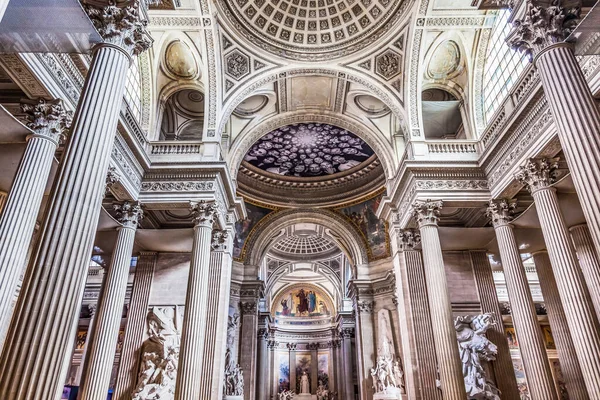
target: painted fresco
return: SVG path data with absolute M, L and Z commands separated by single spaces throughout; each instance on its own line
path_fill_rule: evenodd
M 513 365 L 520 395 L 520 400 L 531 400 L 528 387 L 522 362 L 520 359 L 513 359 Z
M 317 385 L 320 386 L 329 387 L 329 353 L 318 353 L 318 381 Z
M 321 290 L 314 286 L 310 285 L 294 285 L 294 286 L 282 292 L 275 301 L 275 317 L 324 317 L 331 316 L 333 312 L 331 301 Z
M 518 349 L 519 346 L 517 337 L 515 329 L 511 327 L 507 327 L 506 329 L 505 327 L 505 333 L 507 338 L 508 344 L 510 349 Z
M 370 250 L 370 257 L 373 259 L 379 259 L 389 256 L 389 241 L 386 224 L 384 220 L 377 218 L 376 211 L 382 199 L 383 194 L 360 203 L 339 209 L 358 229 L 366 239 Z
M 556 349 L 556 345 L 554 340 L 550 326 L 546 325 L 542 326 L 542 330 L 544 338 L 545 344 L 546 349 Z
M 250 233 L 256 224 L 263 218 L 275 210 L 258 206 L 245 202 L 247 213 L 247 218 L 236 222 L 235 227 L 236 232 L 233 243 L 233 257 L 239 261 L 242 256 L 244 245 Z
M 290 389 L 290 372 L 289 353 L 278 353 L 279 359 L 279 368 L 278 389 L 279 393 Z
M 303 372 L 306 372 L 310 378 L 312 364 L 311 355 L 309 354 L 296 354 L 296 393 L 300 393 L 300 380 Z
M 569 397 L 564 379 L 564 376 L 558 359 L 554 359 L 550 361 L 552 369 L 554 380 L 560 400 L 569 400 Z

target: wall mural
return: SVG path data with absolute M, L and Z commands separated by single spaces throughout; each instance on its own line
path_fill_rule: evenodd
M 289 352 L 283 353 L 278 353 L 279 359 L 279 370 L 278 389 L 278 393 L 290 390 L 290 367 Z
M 344 129 L 327 124 L 315 123 L 300 123 L 275 129 L 258 140 L 247 153 L 244 160 L 255 167 L 270 173 L 284 176 L 303 177 L 315 177 L 326 176 L 346 171 L 364 162 L 374 155 L 374 151 L 360 138 Z
M 296 354 L 296 366 L 295 364 L 296 372 L 296 393 L 301 393 L 300 381 L 304 371 L 310 378 L 312 362 L 310 354 Z
M 531 400 L 522 362 L 520 359 L 513 359 L 513 365 L 520 395 L 520 400 Z
M 387 223 L 383 220 L 376 217 L 376 211 L 383 197 L 383 191 L 374 197 L 366 200 L 359 203 L 353 204 L 337 209 L 340 212 L 356 226 L 368 244 L 368 255 L 371 260 L 376 260 L 390 256 L 390 248 Z
M 247 212 L 247 218 L 236 222 L 235 227 L 235 231 L 236 231 L 233 243 L 233 257 L 238 261 L 242 261 L 244 254 L 244 245 L 252 230 L 256 225 L 260 221 L 275 210 L 268 208 L 259 206 L 245 201 L 245 204 Z
M 324 291 L 313 285 L 305 284 L 298 284 L 282 290 L 273 304 L 275 320 L 300 318 L 304 319 L 329 317 L 334 314 L 333 304 L 329 296 L 324 293 Z
M 318 353 L 318 386 L 321 386 L 325 388 L 329 388 L 329 353 Z

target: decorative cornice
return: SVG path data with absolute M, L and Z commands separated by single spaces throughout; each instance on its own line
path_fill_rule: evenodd
M 106 177 L 105 186 L 105 194 L 108 194 L 111 189 L 120 181 L 121 177 L 116 171 L 116 168 L 112 166 L 109 166 Z
M 65 111 L 61 100 L 59 99 L 48 101 L 41 98 L 36 100 L 24 100 L 21 105 L 21 109 L 24 114 L 25 123 L 27 127 L 34 131 L 36 135 L 49 139 L 58 144 L 62 136 L 69 128 L 71 124 L 72 113 Z
M 113 207 L 117 214 L 117 218 L 123 227 L 135 229 L 143 217 L 143 210 L 141 204 L 138 202 L 132 202 L 126 201 L 119 204 L 114 204 Z
M 496 228 L 509 225 L 513 218 L 514 211 L 517 205 L 516 202 L 512 202 L 506 199 L 496 199 L 494 200 L 490 200 L 489 205 L 486 211 L 486 215 L 491 221 L 495 229 Z
M 535 159 L 534 158 L 527 160 L 525 165 L 521 166 L 519 172 L 515 174 L 515 178 L 520 182 L 524 184 L 532 194 L 540 190 L 549 188 L 556 180 L 556 171 L 558 167 L 558 158 L 549 159 L 541 158 Z
M 441 200 L 434 201 L 430 200 L 416 200 L 412 205 L 413 215 L 418 224 L 420 228 L 425 226 L 432 225 L 437 226 L 439 220 L 439 216 L 443 203 Z

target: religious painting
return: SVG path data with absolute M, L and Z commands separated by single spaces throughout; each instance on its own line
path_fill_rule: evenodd
M 513 366 L 515 373 L 516 378 L 518 387 L 520 394 L 520 400 L 531 400 L 522 362 L 520 359 L 513 359 Z
M 279 393 L 285 391 L 290 390 L 290 372 L 289 353 L 278 353 L 279 365 L 278 392 Z
M 311 354 L 296 354 L 296 393 L 301 393 L 300 381 L 304 371 L 310 378 L 312 363 Z
M 318 386 L 322 386 L 329 389 L 329 353 L 318 353 Z
M 569 397 L 564 379 L 564 376 L 558 359 L 554 359 L 550 361 L 555 384 L 561 400 L 569 400 Z
M 314 285 L 304 284 L 296 284 L 282 290 L 274 302 L 274 314 L 276 318 L 284 317 L 289 318 L 295 318 L 302 317 L 306 318 L 319 317 L 328 317 L 332 315 L 334 311 L 332 302 L 329 296 L 321 289 Z
M 544 325 L 543 327 L 542 325 L 542 330 L 544 338 L 545 344 L 546 349 L 556 349 L 556 345 L 553 337 L 551 329 L 549 325 Z
M 236 222 L 235 227 L 235 234 L 233 242 L 233 257 L 239 261 L 240 261 L 243 256 L 243 249 L 246 241 L 250 233 L 256 224 L 263 218 L 275 210 L 262 207 L 246 202 L 245 203 L 247 214 L 247 218 Z
M 77 331 L 76 340 L 76 350 L 83 350 L 85 346 L 87 335 L 87 331 L 85 330 L 81 330 L 81 329 Z
M 517 338 L 515 329 L 511 327 L 506 327 L 505 329 L 505 333 L 507 338 L 508 344 L 510 349 L 516 349 L 519 347 L 518 340 Z
M 367 241 L 368 247 L 369 257 L 374 260 L 384 258 L 389 256 L 389 240 L 386 221 L 376 217 L 376 211 L 383 197 L 382 193 L 370 199 L 360 203 L 341 208 L 340 210 L 344 215 L 348 219 L 352 222 Z

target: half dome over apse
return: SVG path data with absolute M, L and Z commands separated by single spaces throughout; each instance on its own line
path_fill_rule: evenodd
M 245 155 L 244 161 L 263 171 L 281 176 L 300 177 L 318 177 L 329 176 L 348 171 L 362 164 L 374 156 L 374 151 L 360 138 L 354 134 L 342 128 L 328 124 L 316 123 L 299 123 L 301 124 L 288 125 L 271 131 L 256 142 Z

